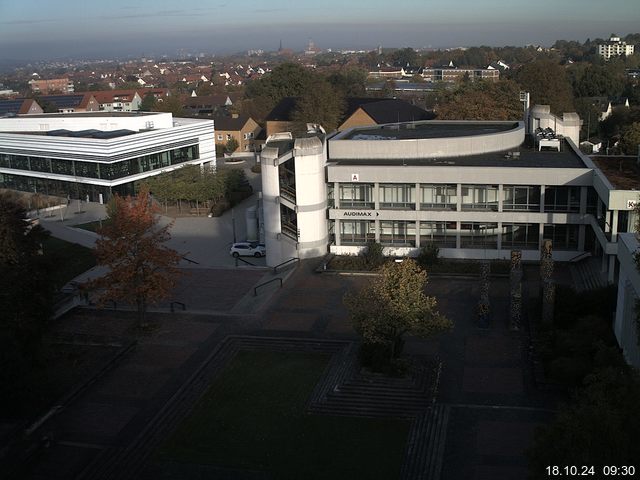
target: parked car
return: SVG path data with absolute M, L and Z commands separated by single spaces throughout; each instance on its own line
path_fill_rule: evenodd
M 232 244 L 230 249 L 230 253 L 233 257 L 246 256 L 262 257 L 266 255 L 266 249 L 264 244 L 257 243 L 251 242 L 239 242 Z

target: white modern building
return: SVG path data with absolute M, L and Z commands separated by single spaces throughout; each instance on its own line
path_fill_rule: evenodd
M 614 326 L 614 332 L 627 362 L 640 369 L 640 336 L 639 325 L 637 320 L 638 316 L 636 304 L 640 298 L 640 273 L 637 268 L 634 259 L 634 255 L 640 247 L 637 237 L 631 233 L 620 234 L 618 245 L 618 257 L 620 268 L 618 283 L 618 294 L 616 314 Z
M 0 187 L 65 197 L 107 201 L 113 193 L 132 194 L 135 181 L 190 164 L 215 166 L 214 124 L 211 120 L 175 118 L 169 113 L 122 113 L 89 112 L 85 113 L 24 115 L 0 119 Z
M 310 134 L 305 138 L 268 139 L 261 156 L 263 183 L 263 220 L 268 264 L 276 265 L 293 257 L 316 257 L 328 253 L 357 255 L 371 241 L 381 242 L 387 255 L 413 256 L 427 243 L 437 244 L 443 257 L 485 259 L 509 258 L 511 249 L 520 249 L 524 260 L 538 260 L 543 239 L 552 239 L 554 259 L 564 261 L 579 258 L 587 252 L 602 258 L 602 268 L 613 282 L 616 273 L 617 233 L 630 231 L 634 223 L 633 202 L 640 196 L 640 184 L 630 189 L 616 187 L 604 171 L 576 147 L 580 122 L 576 114 L 565 114 L 561 119 L 549 113 L 548 107 L 536 106 L 529 113 L 529 128 L 522 122 L 460 122 L 428 121 L 354 128 L 329 136 Z
M 598 44 L 598 54 L 608 60 L 612 57 L 624 55 L 626 56 L 630 56 L 634 54 L 634 46 L 620 40 L 619 36 L 612 35 L 608 41 L 602 44 Z

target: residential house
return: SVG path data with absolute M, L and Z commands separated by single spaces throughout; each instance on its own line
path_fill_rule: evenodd
M 52 105 L 56 108 L 58 113 L 96 112 L 100 110 L 100 105 L 91 92 L 84 93 L 61 95 L 47 95 L 38 97 L 38 99 L 43 105 L 47 103 Z
M 255 151 L 256 140 L 262 129 L 251 117 L 245 115 L 235 116 L 220 116 L 214 118 L 215 132 L 216 136 L 215 141 L 218 144 L 226 144 L 230 139 L 235 139 L 238 144 L 237 152 L 250 152 Z
M 47 95 L 55 93 L 74 93 L 74 86 L 73 81 L 70 81 L 69 78 L 59 78 L 57 79 L 31 79 L 28 83 L 32 91 L 39 94 Z
M 347 108 L 344 119 L 338 128 L 338 132 L 351 128 L 403 122 L 410 122 L 434 119 L 435 115 L 400 99 L 374 98 L 347 98 Z
M 11 99 L 9 100 L 0 100 L 0 117 L 7 116 L 11 116 L 27 114 L 39 114 L 43 113 L 43 110 L 35 99 Z
M 87 92 L 92 94 L 98 102 L 100 111 L 117 112 L 129 112 L 139 110 L 142 98 L 136 90 L 110 90 L 108 91 L 103 91 Z

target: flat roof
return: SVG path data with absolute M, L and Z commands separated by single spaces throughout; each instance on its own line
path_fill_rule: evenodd
M 591 158 L 598 169 L 602 171 L 614 188 L 618 190 L 640 190 L 640 165 L 638 165 L 638 160 L 636 156 L 592 156 Z
M 162 112 L 111 112 L 99 111 L 97 112 L 83 112 L 61 113 L 55 113 L 33 114 L 22 115 L 19 117 L 32 118 L 46 118 L 69 117 L 116 117 L 120 116 L 125 117 L 129 117 L 153 115 L 157 115 Z
M 504 132 L 518 128 L 518 122 L 448 122 L 428 121 L 422 122 L 382 125 L 373 127 L 361 128 L 356 127 L 343 137 L 334 137 L 335 140 L 397 140 L 459 137 L 484 135 Z
M 329 147 L 329 162 L 342 165 L 399 166 L 403 165 L 414 166 L 449 166 L 472 167 L 507 167 L 530 168 L 588 168 L 579 156 L 566 141 L 562 139 L 560 152 L 553 150 L 544 150 L 540 151 L 523 143 L 518 149 L 511 149 L 506 151 L 475 155 L 453 157 L 431 158 L 395 159 L 347 159 L 331 158 L 331 151 Z

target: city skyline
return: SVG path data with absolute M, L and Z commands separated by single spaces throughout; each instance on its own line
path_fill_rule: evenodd
M 623 35 L 636 31 L 640 16 L 640 11 L 626 0 L 613 0 L 606 3 L 593 0 L 539 1 L 534 4 L 522 0 L 446 1 L 404 0 L 400 5 L 383 0 L 355 1 L 346 5 L 336 0 L 327 0 L 321 5 L 305 1 L 272 0 L 267 6 L 259 0 L 247 0 L 241 3 L 220 0 L 189 9 L 182 8 L 174 2 L 158 0 L 148 1 L 113 0 L 107 4 L 89 4 L 75 0 L 69 0 L 62 3 L 33 0 L 18 2 L 0 1 L 0 60 L 17 59 L 38 60 L 71 56 L 86 57 L 172 53 L 182 49 L 198 52 L 225 54 L 251 49 L 276 50 L 281 40 L 286 48 L 302 50 L 311 37 L 319 48 L 371 48 L 379 44 L 391 47 L 448 47 L 482 45 L 496 46 L 537 44 L 548 45 L 559 39 L 583 41 L 587 38 L 605 38 L 613 32 Z

